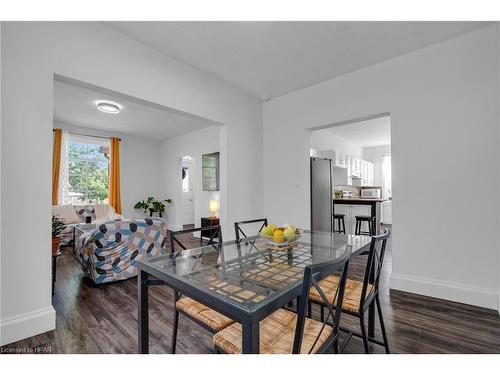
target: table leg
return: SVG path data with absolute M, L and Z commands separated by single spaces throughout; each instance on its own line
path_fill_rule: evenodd
M 376 218 L 375 219 L 375 235 L 377 235 L 381 234 L 381 204 L 380 202 L 376 202 L 371 204 L 371 216 Z
M 149 354 L 149 330 L 148 307 L 148 286 L 147 282 L 148 278 L 148 274 L 142 270 L 139 270 L 137 279 L 138 283 L 138 345 L 139 353 L 144 354 Z
M 260 347 L 259 330 L 259 323 L 253 322 L 249 320 L 246 320 L 242 322 L 243 335 L 242 342 L 242 350 L 243 354 L 259 354 L 260 350 L 259 345 Z
M 368 312 L 368 337 L 371 338 L 375 338 L 375 301 L 372 301 L 372 302 L 369 307 Z M 369 283 L 372 284 L 374 283 L 375 263 L 376 262 L 372 262 L 369 280 Z

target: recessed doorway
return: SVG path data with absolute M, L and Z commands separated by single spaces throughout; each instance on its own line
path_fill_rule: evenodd
M 194 170 L 195 166 L 194 159 L 192 156 L 183 156 L 181 163 L 181 185 L 182 207 L 182 225 L 195 225 L 195 205 L 194 200 L 193 187 L 196 186 L 196 174 Z

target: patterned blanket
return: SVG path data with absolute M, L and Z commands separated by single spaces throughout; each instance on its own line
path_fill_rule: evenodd
M 75 254 L 82 267 L 83 272 L 98 284 L 127 279 L 137 275 L 136 259 L 146 256 L 157 256 L 165 253 L 165 247 L 167 239 L 167 226 L 164 220 L 157 218 L 141 218 L 137 219 L 116 220 L 105 222 L 92 231 L 78 235 L 76 239 Z

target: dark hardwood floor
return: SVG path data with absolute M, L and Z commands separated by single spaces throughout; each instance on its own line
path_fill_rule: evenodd
M 42 347 L 53 353 L 137 353 L 137 287 L 135 278 L 123 281 L 96 286 L 84 276 L 68 247 L 59 259 L 53 304 L 57 312 L 56 330 L 3 346 L 0 351 L 7 352 L 17 349 Z M 497 311 L 392 290 L 388 288 L 391 269 L 391 247 L 389 243 L 381 284 L 383 311 L 392 353 L 500 353 L 500 319 Z M 168 353 L 172 326 L 172 291 L 166 287 L 154 286 L 150 288 L 150 353 Z M 180 320 L 177 349 L 177 353 L 214 353 L 210 334 L 198 325 L 181 316 Z M 364 257 L 360 257 L 350 264 L 350 277 L 358 278 L 362 275 Z M 361 340 L 353 337 L 346 347 L 346 353 L 363 353 Z M 342 318 L 342 325 L 355 330 L 359 326 L 356 320 L 344 314 Z M 371 344 L 372 352 L 383 353 L 383 349 Z M 199 245 L 199 240 L 190 237 L 193 247 Z

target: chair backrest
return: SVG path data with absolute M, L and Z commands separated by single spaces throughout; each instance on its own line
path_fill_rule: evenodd
M 372 236 L 366 267 L 363 283 L 363 285 L 360 302 L 360 310 L 362 308 L 367 296 L 372 293 L 374 294 L 378 292 L 380 275 L 382 269 L 385 252 L 387 241 L 392 233 L 386 228 L 384 234 L 376 236 Z M 368 288 L 369 284 L 374 286 L 370 289 Z
M 321 346 L 327 346 L 337 339 L 339 328 L 340 318 L 346 283 L 350 249 L 342 257 L 337 260 L 309 266 L 305 268 L 301 294 L 297 311 L 298 316 L 296 326 L 293 348 L 293 354 L 297 354 L 301 353 L 301 349 L 308 303 L 310 288 L 315 288 L 318 292 L 327 308 L 328 314 L 324 320 L 323 325 L 310 349 L 309 354 L 314 350 L 318 351 L 320 348 L 317 344 L 327 324 L 333 328 L 333 332 L 329 337 Z M 333 300 L 329 300 L 319 283 L 324 277 L 339 273 L 339 280 Z
M 257 219 L 242 221 L 236 222 L 234 223 L 235 233 L 236 242 L 239 242 L 241 239 L 240 235 L 241 236 L 242 234 L 243 238 L 247 238 L 247 236 L 243 230 L 242 231 L 242 226 L 252 224 L 258 223 L 262 223 L 259 230 L 256 232 L 258 233 L 266 226 L 268 225 L 268 220 L 267 218 L 263 218 L 261 219 Z
M 191 233 L 200 232 L 200 235 L 203 235 L 203 232 L 212 232 L 207 245 L 215 244 L 214 240 L 216 237 L 219 244 L 222 243 L 222 234 L 220 225 L 212 225 L 214 226 L 209 226 L 189 229 L 176 231 L 170 231 L 170 249 L 172 253 L 175 251 L 175 246 L 176 242 L 181 249 L 185 250 L 189 249 L 180 241 L 179 236 Z

